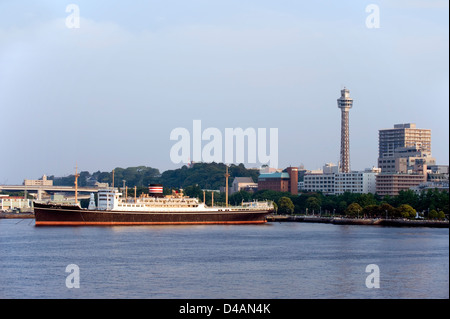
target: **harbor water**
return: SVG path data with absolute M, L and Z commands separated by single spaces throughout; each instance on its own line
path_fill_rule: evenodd
M 269 223 L 262 225 L 133 226 L 109 227 L 35 227 L 33 219 L 0 219 L 0 298 L 76 298 L 130 298 L 207 299 L 230 298 L 293 299 L 346 299 L 449 298 L 449 230 L 423 227 L 393 227 L 299 223 Z

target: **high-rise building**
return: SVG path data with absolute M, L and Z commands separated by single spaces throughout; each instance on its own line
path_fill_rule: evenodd
M 349 137 L 349 111 L 351 107 L 352 109 L 353 99 L 349 95 L 349 90 L 345 86 L 341 93 L 341 97 L 337 100 L 338 106 L 341 110 L 341 137 L 340 160 L 340 171 L 344 173 L 350 172 L 350 160 Z
M 383 129 L 379 130 L 379 144 L 378 167 L 385 173 L 392 173 L 401 172 L 405 173 L 414 165 L 415 161 L 424 159 L 427 165 L 435 165 L 435 159 L 431 157 L 431 130 L 427 129 L 418 129 L 415 124 L 411 123 L 405 124 L 396 124 L 392 129 Z

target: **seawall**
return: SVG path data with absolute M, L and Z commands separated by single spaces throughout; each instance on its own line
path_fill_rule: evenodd
M 14 213 L 0 212 L 0 219 L 20 219 L 31 218 L 35 218 L 34 213 L 32 212 Z
M 317 223 L 327 223 L 341 225 L 372 225 L 383 226 L 406 227 L 426 227 L 445 228 L 449 228 L 449 221 L 421 220 L 393 219 L 382 219 L 352 218 L 330 217 L 297 216 L 293 215 L 270 215 L 266 218 L 268 222 L 294 222 Z

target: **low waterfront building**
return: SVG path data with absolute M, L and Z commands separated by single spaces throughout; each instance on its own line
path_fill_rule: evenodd
M 26 199 L 22 196 L 16 196 L 0 195 L 0 210 L 3 211 L 18 209 L 26 209 L 31 207 L 31 201 L 30 199 Z

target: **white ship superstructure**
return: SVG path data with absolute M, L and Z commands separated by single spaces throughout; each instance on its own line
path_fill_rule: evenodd
M 183 212 L 205 212 L 209 211 L 213 212 L 232 211 L 246 211 L 266 209 L 272 209 L 273 205 L 266 202 L 252 202 L 242 203 L 241 206 L 225 207 L 218 206 L 210 207 L 196 198 L 185 197 L 182 192 L 162 197 L 154 197 L 144 194 L 136 198 L 123 198 L 121 192 L 114 188 L 104 189 L 98 191 L 98 210 L 130 212 Z

